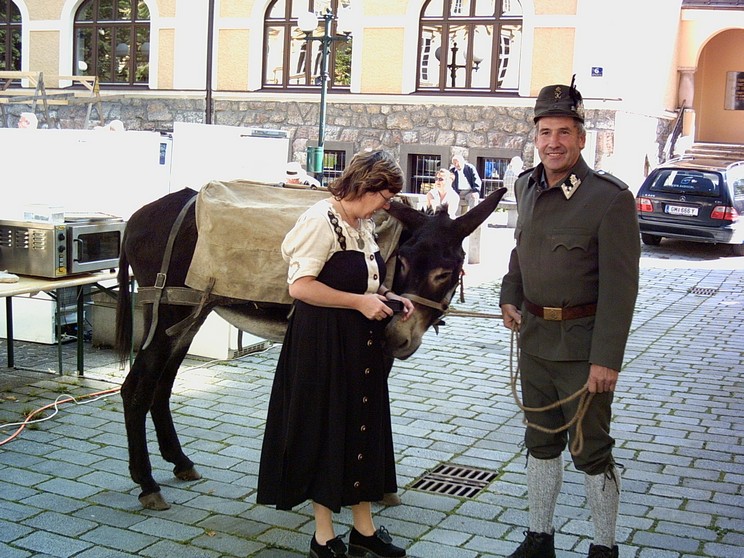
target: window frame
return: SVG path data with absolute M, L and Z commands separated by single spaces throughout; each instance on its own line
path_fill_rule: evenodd
M 4 2 L 6 6 L 5 13 L 5 17 L 0 22 L 0 31 L 5 31 L 3 42 L 4 55 L 0 61 L 0 70 L 5 71 L 21 71 L 22 67 L 23 48 L 22 39 L 22 25 L 23 27 L 22 15 L 17 5 L 11 0 L 0 0 L 0 2 Z M 17 45 L 18 47 L 18 54 L 17 59 L 13 59 L 13 49 L 14 45 L 13 40 L 14 35 L 18 37 Z M 20 79 L 17 83 L 20 87 Z
M 300 71 L 291 74 L 292 54 L 292 42 L 306 35 L 298 26 L 298 9 L 303 9 L 307 4 L 307 9 L 319 15 L 319 22 L 313 36 L 318 37 L 324 32 L 322 19 L 319 14 L 325 6 L 329 6 L 332 13 L 339 14 L 339 7 L 348 0 L 272 0 L 268 5 L 264 14 L 263 29 L 263 49 L 261 80 L 262 89 L 276 91 L 316 91 L 321 89 L 320 77 L 314 75 L 314 71 L 320 67 L 320 41 L 314 40 L 310 41 L 312 63 L 307 63 L 306 54 L 308 43 L 304 38 L 305 54 L 297 63 L 305 67 Z M 334 19 L 331 23 L 331 34 L 340 39 L 331 41 L 327 64 L 327 92 L 350 92 L 351 66 L 353 39 L 350 34 L 347 40 L 342 40 L 344 36 L 337 31 L 338 20 Z M 280 29 L 282 50 L 280 67 L 273 63 L 270 54 L 271 41 L 274 29 Z M 270 16 L 277 5 L 284 5 L 284 13 L 279 16 Z M 337 78 L 342 71 L 350 83 L 345 83 Z M 348 69 L 344 70 L 341 66 L 344 60 L 348 60 Z M 303 80 L 298 83 L 290 83 L 299 79 Z M 279 68 L 281 78 L 276 77 Z
M 524 31 L 524 8 L 520 0 L 470 0 L 464 3 L 460 0 L 427 0 L 422 6 L 419 19 L 415 91 L 419 93 L 434 94 L 480 95 L 485 94 L 508 95 L 512 96 L 518 94 Z M 484 60 L 475 64 L 474 39 L 479 29 L 491 30 L 490 44 L 484 51 Z M 509 26 L 517 28 L 520 37 L 519 48 L 516 53 L 504 54 L 505 45 L 502 39 L 502 30 Z M 439 38 L 447 37 L 447 52 L 441 52 L 441 47 L 434 49 L 432 44 L 425 45 L 425 29 L 439 26 Z M 432 56 L 437 56 L 439 70 L 437 85 L 422 84 L 422 76 L 430 67 L 426 60 Z M 472 85 L 476 66 L 482 71 L 481 64 L 487 58 L 491 61 L 484 66 L 490 68 L 488 87 L 476 87 Z M 500 84 L 506 77 L 507 65 L 502 65 L 502 58 L 509 58 L 517 64 L 517 78 L 512 86 L 503 88 Z M 504 6 L 509 2 L 518 2 L 521 8 L 519 15 L 504 14 Z M 459 2 L 468 8 L 468 14 L 452 15 L 454 2 Z M 437 7 L 441 3 L 442 15 L 426 15 L 433 3 Z M 493 2 L 493 13 L 486 15 L 480 13 L 483 6 Z M 458 34 L 466 39 L 463 45 L 451 39 Z M 464 76 L 464 84 L 460 85 L 462 69 L 471 68 Z M 449 60 L 453 53 L 452 46 L 456 47 L 454 63 Z
M 354 148 L 354 144 L 350 142 L 324 141 L 323 171 L 320 177 L 317 177 L 322 186 L 326 187 L 334 180 L 342 174 L 347 164 L 348 165 L 355 153 Z M 327 157 L 332 154 L 342 155 L 344 165 L 339 168 L 335 168 L 328 165 Z M 307 142 L 308 147 L 317 147 L 317 140 Z
M 101 16 L 101 4 L 110 2 L 112 10 L 116 10 L 118 2 L 114 0 L 84 0 L 75 11 L 73 19 L 72 69 L 73 75 L 90 76 L 98 76 L 99 86 L 134 88 L 149 87 L 150 72 L 149 68 L 150 62 L 151 12 L 145 0 L 128 0 L 131 4 L 131 15 L 125 19 L 112 12 L 112 17 Z M 76 55 L 86 49 L 85 40 L 80 33 L 87 33 L 91 39 L 89 48 L 90 54 L 90 64 L 84 71 L 79 68 L 79 62 L 89 64 L 83 55 Z M 100 74 L 102 49 L 107 49 L 109 58 L 107 72 Z M 116 75 L 126 68 L 127 80 L 116 80 Z M 92 12 L 91 19 L 81 19 L 89 8 Z M 140 16 L 140 5 L 147 12 L 146 19 Z M 101 31 L 108 36 L 106 42 L 100 41 Z M 123 46 L 127 49 L 126 54 L 116 53 Z M 116 65 L 118 59 L 127 58 L 126 62 L 119 62 L 119 70 Z M 142 69 L 144 75 L 141 79 L 137 77 Z M 132 45 L 134 45 L 134 56 L 132 56 Z
M 504 174 L 512 158 L 516 156 L 522 156 L 522 152 L 518 149 L 502 148 L 469 148 L 468 160 L 473 161 L 480 176 L 482 181 L 481 196 L 482 199 L 500 187 L 504 186 Z M 496 162 L 499 169 L 499 178 L 486 177 L 486 161 L 489 160 Z
M 451 164 L 451 151 L 449 146 L 441 146 L 417 144 L 406 144 L 400 146 L 400 156 L 399 163 L 405 177 L 405 182 L 404 193 L 423 195 L 421 185 L 423 179 L 431 178 L 431 186 L 433 186 L 435 176 L 440 167 L 450 168 Z M 416 166 L 415 162 L 417 157 L 426 157 L 439 158 L 440 164 L 432 166 L 431 172 L 422 173 L 416 174 Z

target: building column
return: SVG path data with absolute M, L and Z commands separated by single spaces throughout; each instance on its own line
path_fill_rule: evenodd
M 695 112 L 693 108 L 694 92 L 694 77 L 696 69 L 687 67 L 678 68 L 679 76 L 678 99 L 678 105 L 683 112 L 683 116 L 682 135 L 690 137 L 694 140 L 695 134 Z

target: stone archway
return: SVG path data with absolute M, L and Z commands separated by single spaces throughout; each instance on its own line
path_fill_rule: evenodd
M 721 32 L 710 38 L 701 50 L 698 59 L 694 82 L 695 137 L 695 142 L 744 144 L 744 110 L 726 109 L 727 78 L 732 71 L 744 74 L 744 59 L 741 55 L 744 50 L 744 29 L 730 29 Z

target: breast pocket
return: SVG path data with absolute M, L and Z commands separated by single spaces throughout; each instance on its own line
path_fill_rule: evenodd
M 572 231 L 570 232 L 559 232 L 551 234 L 549 238 L 550 253 L 543 265 L 556 275 L 557 284 L 569 285 L 583 279 L 585 275 L 593 273 L 596 267 L 596 250 L 595 245 L 596 241 L 590 233 Z
M 590 248 L 592 241 L 591 235 L 587 233 L 582 234 L 576 233 L 556 233 L 551 235 L 551 242 L 553 251 L 556 252 L 563 250 L 567 251 L 576 250 L 587 252 Z

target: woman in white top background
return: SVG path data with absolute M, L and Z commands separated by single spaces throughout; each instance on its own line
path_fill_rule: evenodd
M 454 176 L 447 168 L 440 168 L 437 172 L 435 178 L 435 186 L 426 194 L 427 208 L 434 212 L 441 206 L 446 205 L 449 216 L 453 219 L 456 217 L 460 201 L 460 196 L 452 187 Z

